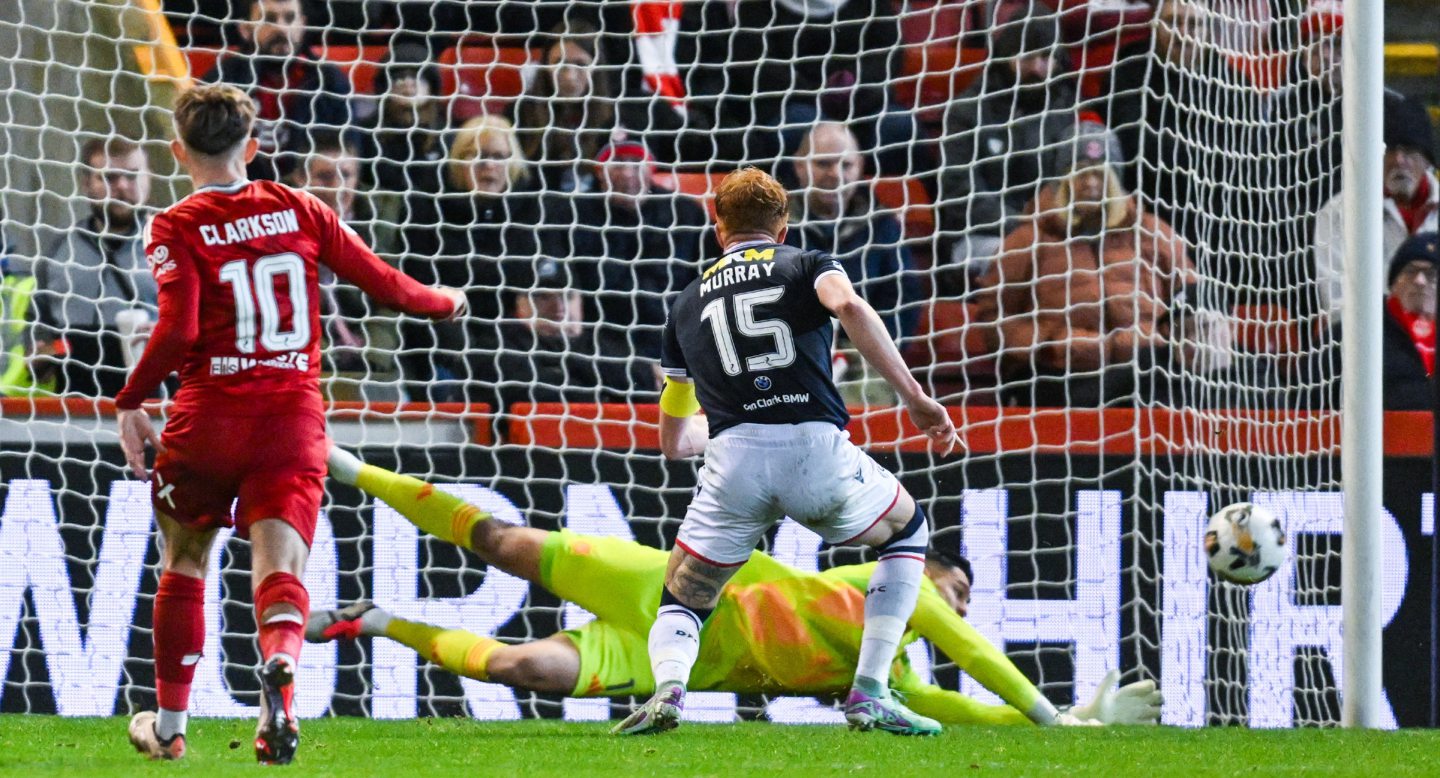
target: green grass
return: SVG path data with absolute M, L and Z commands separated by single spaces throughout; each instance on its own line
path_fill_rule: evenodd
M 1188 775 L 1434 775 L 1440 772 L 1440 733 L 1426 731 L 1362 732 L 1335 730 L 1263 731 L 1220 729 L 1193 731 L 1162 728 L 1031 730 L 952 728 L 939 738 L 920 740 L 856 734 L 834 727 L 790 727 L 764 724 L 690 725 L 658 738 L 615 738 L 601 725 L 549 722 L 485 723 L 456 719 L 381 722 L 357 719 L 328 719 L 305 722 L 294 775 L 399 775 L 408 778 L 606 774 L 739 776 L 759 773 L 797 775 L 856 773 L 883 775 L 1125 776 Z M 190 757 L 181 764 L 147 764 L 127 745 L 125 719 L 79 719 L 12 715 L 0 717 L 0 774 L 45 776 L 100 775 L 256 774 L 250 743 L 254 723 L 235 720 L 198 720 L 191 723 Z

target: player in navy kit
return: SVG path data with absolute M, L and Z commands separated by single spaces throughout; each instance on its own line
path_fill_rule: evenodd
M 725 253 L 672 302 L 660 359 L 666 378 L 660 427 L 662 452 L 671 460 L 705 453 L 698 486 L 669 559 L 661 605 L 647 642 L 657 692 L 614 730 L 622 735 L 664 731 L 678 726 L 689 676 L 699 654 L 702 628 L 726 582 L 749 558 L 762 534 L 787 515 L 833 544 L 867 545 L 880 552 L 866 592 L 864 628 L 854 683 L 846 702 L 846 717 L 852 728 L 910 734 L 937 734 L 941 725 L 904 707 L 889 692 L 890 671 L 923 580 L 928 528 L 923 511 L 894 477 L 848 441 L 844 428 L 849 418 L 831 377 L 832 317 L 838 318 L 858 350 L 899 394 L 917 427 L 947 454 L 957 443 L 956 431 L 944 408 L 927 396 L 908 371 L 878 315 L 854 291 L 841 265 L 829 255 L 786 247 L 787 194 L 774 179 L 754 167 L 729 175 L 716 192 L 716 231 Z

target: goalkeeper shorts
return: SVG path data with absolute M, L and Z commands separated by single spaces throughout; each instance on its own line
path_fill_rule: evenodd
M 654 681 L 648 653 L 648 633 L 639 632 L 601 620 L 594 620 L 579 628 L 562 631 L 576 646 L 581 664 L 576 687 L 571 697 L 600 697 L 633 695 L 644 696 L 654 693 Z

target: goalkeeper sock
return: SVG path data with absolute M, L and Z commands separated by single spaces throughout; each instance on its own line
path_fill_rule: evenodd
M 667 588 L 662 593 L 661 604 L 655 621 L 649 633 L 648 648 L 656 689 L 668 683 L 678 683 L 683 686 L 688 684 L 691 671 L 698 657 L 700 633 L 704 623 L 711 613 L 711 609 L 697 609 L 686 606 L 671 594 Z
M 287 572 L 275 572 L 266 577 L 256 588 L 254 596 L 262 664 L 277 656 L 287 661 L 293 670 L 298 668 L 298 659 L 304 639 L 305 618 L 309 611 L 309 595 L 300 579 Z M 275 608 L 286 604 L 290 608 Z
M 403 644 L 452 673 L 482 681 L 489 681 L 488 664 L 493 652 L 505 645 L 492 638 L 457 629 L 448 629 L 424 623 L 409 621 L 391 616 L 384 630 L 384 636 Z
M 389 505 L 422 531 L 448 542 L 468 549 L 472 547 L 473 530 L 476 525 L 491 518 L 491 514 L 459 498 L 439 490 L 433 485 L 412 477 L 402 475 L 371 465 L 361 465 L 355 480 L 355 486 Z
M 917 503 L 914 515 L 906 527 L 877 549 L 880 553 L 880 559 L 869 580 L 865 602 L 864 625 L 856 673 L 856 687 L 871 694 L 877 689 L 888 689 L 889 671 L 897 653 L 909 619 L 914 610 L 924 572 L 925 551 L 928 544 L 928 528 L 923 511 Z
M 154 602 L 154 624 L 153 635 L 157 693 L 159 705 L 157 732 L 163 740 L 185 732 L 189 695 L 196 667 L 202 655 L 205 634 L 204 603 L 205 580 L 167 571 L 162 573 Z

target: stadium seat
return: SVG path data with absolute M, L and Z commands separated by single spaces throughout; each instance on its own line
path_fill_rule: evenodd
M 197 79 L 201 78 L 213 69 L 220 54 L 226 50 L 222 48 L 200 47 L 192 47 L 185 50 L 185 55 L 189 65 L 191 77 Z
M 681 193 L 701 199 L 712 222 L 715 216 L 714 205 L 714 192 L 729 171 L 710 173 L 695 173 L 681 172 L 657 175 L 657 183 Z
M 975 305 L 952 299 L 933 299 L 921 309 L 916 335 L 903 350 L 904 359 L 918 378 L 940 397 L 948 398 L 968 396 L 969 390 L 995 384 L 996 363 L 990 357 L 979 327 L 970 326 L 976 319 L 977 311 Z
M 503 114 L 507 106 L 524 91 L 526 66 L 538 59 L 538 53 L 522 47 L 501 47 L 487 41 L 482 43 L 462 43 L 443 52 L 438 60 L 443 94 L 454 99 L 450 108 L 451 121 L 458 123 L 483 113 Z
M 1296 354 L 1300 350 L 1302 342 L 1300 325 L 1285 307 L 1274 305 L 1236 305 L 1233 310 L 1234 333 L 1236 346 L 1250 352 L 1260 354 Z
M 986 57 L 985 49 L 977 47 L 959 47 L 958 39 L 947 43 L 906 46 L 903 51 L 903 70 L 905 75 L 894 83 L 894 90 L 901 105 L 930 110 L 922 112 L 922 121 L 937 122 L 944 118 L 941 113 L 944 106 L 970 86 L 982 71 Z
M 345 45 L 330 45 L 312 48 L 312 53 L 319 58 L 344 70 L 349 79 L 354 93 L 368 95 L 374 93 L 374 82 L 381 63 L 388 54 L 388 47 L 376 45 L 365 46 Z
M 911 2 L 897 3 L 900 19 L 901 41 L 904 45 L 927 44 L 936 45 L 942 42 L 949 42 L 975 31 L 983 25 L 983 12 L 979 4 L 949 0 L 911 0 Z
M 907 239 L 925 238 L 933 234 L 935 225 L 934 220 L 934 205 L 919 178 L 877 178 L 872 181 L 875 199 L 883 208 L 898 211 L 904 227 L 904 234 Z
M 987 349 L 978 327 L 969 326 L 978 317 L 976 305 L 953 299 L 934 299 L 922 308 L 914 342 L 907 347 L 906 354 L 922 361 L 941 363 L 958 363 L 969 357 L 973 358 L 986 355 Z

